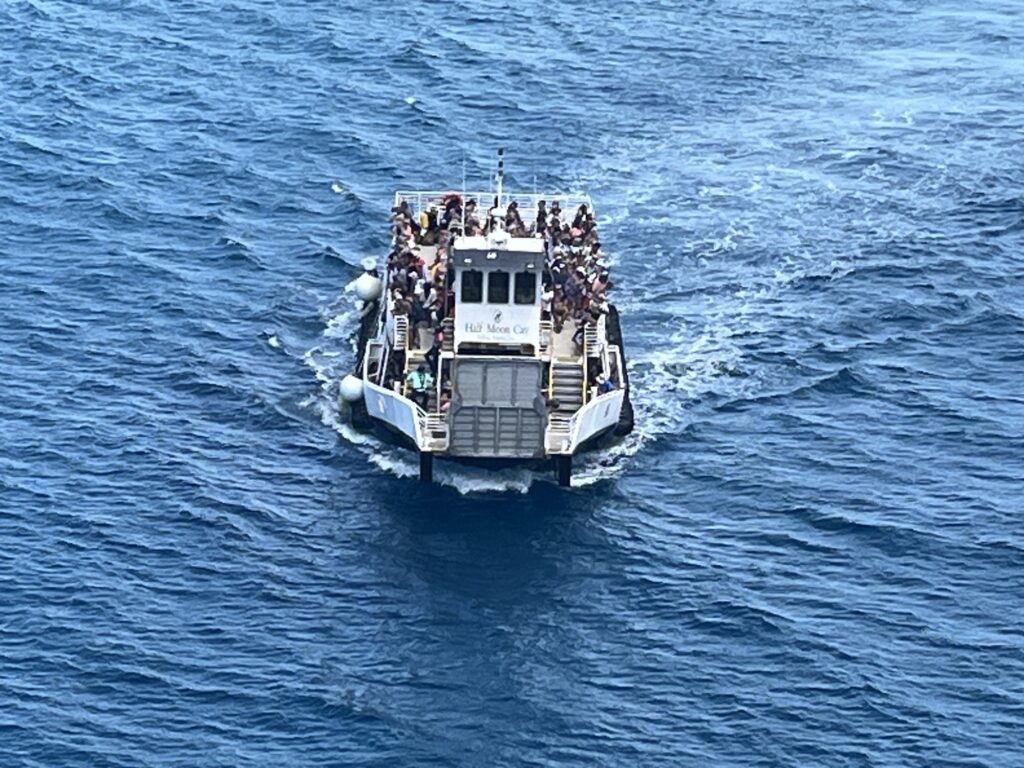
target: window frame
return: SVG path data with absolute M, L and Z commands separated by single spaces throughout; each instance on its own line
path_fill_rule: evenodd
M 484 293 L 484 272 L 481 270 L 470 270 L 461 270 L 459 276 L 459 302 L 465 304 L 476 304 L 483 303 Z M 476 283 L 476 298 L 467 298 L 467 277 L 472 277 L 479 280 Z
M 519 306 L 534 306 L 537 302 L 537 273 L 530 270 L 523 270 L 518 272 L 514 273 L 513 288 L 512 292 L 513 296 L 513 303 Z M 520 278 L 528 277 L 530 281 L 529 286 L 529 296 L 528 300 L 521 300 L 520 287 Z
M 504 270 L 496 270 L 487 272 L 487 286 L 486 295 L 488 304 L 503 305 L 509 304 L 511 299 L 511 286 L 510 273 Z M 503 283 L 504 299 L 495 299 L 492 291 L 494 287 L 494 278 L 500 275 L 504 278 Z M 499 281 L 499 286 L 503 281 Z

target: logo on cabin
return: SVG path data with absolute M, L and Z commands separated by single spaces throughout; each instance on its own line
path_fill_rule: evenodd
M 503 313 L 499 310 L 500 311 L 496 311 L 493 317 L 493 321 L 496 325 L 501 322 L 503 317 Z

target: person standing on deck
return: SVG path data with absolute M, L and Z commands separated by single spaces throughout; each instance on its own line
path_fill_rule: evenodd
M 406 379 L 408 383 L 410 392 L 410 399 L 414 400 L 423 410 L 427 410 L 429 401 L 429 393 L 432 382 L 432 378 L 427 369 L 427 365 L 421 363 L 416 370 L 408 373 Z
M 544 234 L 547 228 L 547 216 L 546 203 L 543 199 L 538 202 L 537 214 L 535 228 L 535 233 Z

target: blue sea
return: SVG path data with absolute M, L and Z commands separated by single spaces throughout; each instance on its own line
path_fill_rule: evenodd
M 385 3 L 313 0 L 6 0 L 0 17 L 0 767 L 289 766 L 1023 766 L 1024 758 L 1024 4 L 1007 0 L 767 0 Z M 507 189 L 590 193 L 595 201 L 622 319 L 638 429 L 618 446 L 578 461 L 572 490 L 558 489 L 553 473 L 511 468 L 496 472 L 439 463 L 433 487 L 418 484 L 416 456 L 351 430 L 336 405 L 338 378 L 354 368 L 358 312 L 350 286 L 363 259 L 385 255 L 394 189 L 451 187 L 488 187 L 498 147 L 506 147 Z

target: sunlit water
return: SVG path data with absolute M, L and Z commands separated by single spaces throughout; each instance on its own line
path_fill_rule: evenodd
M 1020 528 L 1024 471 L 1024 12 L 1017 3 L 870 2 L 826 4 L 732 2 L 543 4 L 167 3 L 16 0 L 0 7 L 0 750 L 2 766 L 1024 765 L 1024 541 Z M 412 455 L 348 430 L 335 409 L 336 379 L 353 368 L 357 311 L 346 289 L 363 257 L 383 255 L 393 189 L 454 186 L 486 183 L 497 146 L 506 146 L 511 187 L 589 191 L 598 206 L 629 357 L 638 430 L 619 447 L 580 462 L 576 490 L 561 492 L 547 473 L 438 465 L 438 487 L 419 486 Z

